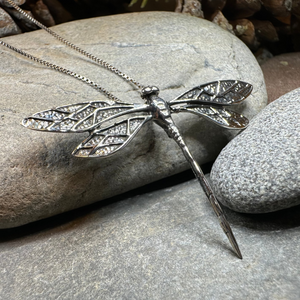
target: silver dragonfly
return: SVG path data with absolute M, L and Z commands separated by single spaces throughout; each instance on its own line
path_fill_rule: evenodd
M 53 132 L 73 133 L 88 132 L 89 136 L 75 148 L 72 154 L 78 157 L 90 157 L 95 158 L 111 156 L 128 145 L 131 140 L 135 137 L 143 125 L 151 120 L 164 129 L 168 136 L 178 144 L 203 189 L 215 212 L 222 228 L 239 258 L 242 258 L 240 250 L 225 215 L 201 169 L 191 154 L 172 118 L 172 113 L 189 112 L 205 118 L 220 126 L 230 129 L 243 129 L 249 124 L 248 119 L 239 113 L 224 108 L 224 106 L 239 104 L 249 96 L 252 90 L 252 85 L 243 81 L 233 80 L 221 80 L 194 87 L 171 101 L 166 101 L 159 97 L 159 89 L 154 86 L 144 87 L 141 91 L 141 96 L 144 100 L 145 104 L 134 104 L 108 100 L 93 101 L 62 106 L 36 113 L 22 121 L 22 125 L 29 129 Z

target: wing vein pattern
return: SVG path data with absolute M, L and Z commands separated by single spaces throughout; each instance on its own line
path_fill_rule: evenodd
M 22 125 L 30 129 L 37 130 L 55 132 L 80 132 L 91 131 L 105 122 L 110 120 L 132 112 L 138 112 L 145 111 L 145 104 L 135 104 L 121 103 L 109 100 L 101 100 L 103 101 L 98 101 L 74 104 L 62 106 L 36 113 L 34 115 L 23 120 Z
M 248 83 L 242 81 L 234 80 L 222 80 L 209 83 L 195 87 L 185 92 L 176 98 L 170 101 L 170 105 L 174 105 L 184 103 L 214 104 L 219 105 L 229 105 L 238 104 L 247 98 L 250 94 L 252 90 L 252 85 Z
M 96 128 L 87 139 L 82 142 L 72 153 L 74 156 L 81 157 L 106 157 L 111 155 L 125 147 L 134 137 L 145 123 L 152 119 L 152 115 L 143 115 L 129 118 L 116 123 L 115 124 L 101 129 Z
M 241 129 L 246 128 L 249 122 L 247 118 L 240 114 L 223 107 L 226 106 L 238 104 L 245 100 L 250 94 L 252 90 L 252 85 L 245 82 L 234 80 L 225 80 L 221 81 L 217 81 L 198 86 L 186 92 L 169 102 L 173 112 L 177 113 L 180 112 L 189 112 L 203 117 L 222 127 L 230 129 Z

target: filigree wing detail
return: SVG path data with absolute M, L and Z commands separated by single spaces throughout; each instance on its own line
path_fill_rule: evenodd
M 127 119 L 119 122 L 115 124 L 102 129 L 95 129 L 88 138 L 81 143 L 72 153 L 74 156 L 81 157 L 106 157 L 112 155 L 126 146 L 134 137 L 145 123 L 152 119 L 152 116 L 148 115 L 146 116 L 138 116 Z
M 230 129 L 242 129 L 248 126 L 249 122 L 247 118 L 242 115 L 238 113 L 224 108 L 219 106 L 197 105 L 192 106 L 180 107 L 180 111 L 184 112 L 188 112 L 204 117 L 210 121 L 222 127 Z
M 98 101 L 67 105 L 51 109 L 36 113 L 30 117 L 26 118 L 22 121 L 22 125 L 27 128 L 35 130 L 54 132 L 79 132 L 90 131 L 99 126 L 103 123 L 109 120 L 134 111 L 141 111 L 144 105 L 140 104 L 131 104 L 106 100 Z
M 195 87 L 182 94 L 173 100 L 169 102 L 170 105 L 174 105 L 184 103 L 205 103 L 223 105 L 230 105 L 237 104 L 241 102 L 247 98 L 250 94 L 253 88 L 251 84 L 242 81 L 234 80 L 222 80 L 209 83 Z

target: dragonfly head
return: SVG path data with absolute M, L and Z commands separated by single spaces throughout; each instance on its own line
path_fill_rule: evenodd
M 155 86 L 146 86 L 148 87 L 144 87 L 141 91 L 141 97 L 147 101 L 148 100 L 150 100 L 151 96 L 158 96 L 159 92 L 159 88 Z

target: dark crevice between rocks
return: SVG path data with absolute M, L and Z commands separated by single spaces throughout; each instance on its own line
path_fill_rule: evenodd
M 75 221 L 78 218 L 82 218 L 86 215 L 94 211 L 117 202 L 122 201 L 135 196 L 143 194 L 150 193 L 157 190 L 162 189 L 168 188 L 187 181 L 194 179 L 194 173 L 190 170 L 186 171 L 149 184 L 125 193 L 114 197 L 110 198 L 67 212 L 51 217 L 18 227 L 14 228 L 4 229 L 0 229 L 0 242 L 5 242 L 10 241 L 46 230 L 61 226 L 69 222 Z M 213 164 L 209 163 L 203 166 L 203 171 L 208 172 Z
M 179 184 L 195 179 L 193 172 L 190 170 L 180 173 L 133 190 L 117 196 L 100 201 L 96 203 L 67 212 L 45 219 L 41 220 L 15 228 L 5 229 L 0 229 L 0 243 L 10 242 L 16 239 L 36 234 L 40 232 L 49 230 L 74 222 L 78 219 L 85 219 L 85 217 L 94 212 L 112 204 L 137 196 L 172 187 Z M 263 232 L 277 230 L 286 230 L 300 226 L 300 205 L 291 208 L 271 213 L 257 214 L 248 214 L 235 212 L 225 207 L 223 207 L 229 223 L 235 226 L 241 226 L 253 230 Z M 205 174 L 209 173 L 213 164 L 212 162 L 201 166 Z
M 75 224 L 76 220 L 80 219 L 84 219 L 90 214 L 112 204 L 137 196 L 172 187 L 179 184 L 195 179 L 193 172 L 190 170 L 186 171 L 152 183 L 117 196 L 110 198 L 82 207 L 52 217 L 14 228 L 4 229 L 0 229 L 0 243 L 11 242 L 17 239 L 36 234 L 43 231 L 47 231 L 71 223 Z M 295 228 L 300 226 L 300 205 L 294 207 L 270 213 L 258 214 L 253 214 L 239 213 L 222 206 L 230 224 L 247 228 L 250 230 L 259 231 L 263 234 L 266 232 L 284 230 Z M 202 166 L 204 173 L 209 173 L 213 163 L 211 162 Z
M 238 213 L 231 210 L 225 207 L 224 209 L 230 223 L 244 227 L 252 230 L 261 232 L 262 234 L 265 232 L 285 230 L 300 227 L 300 205 L 278 211 L 267 213 L 256 214 Z

